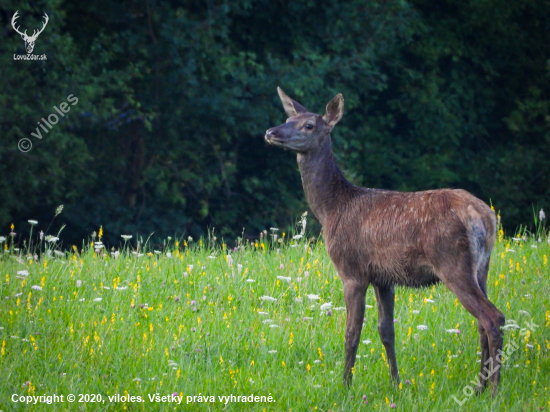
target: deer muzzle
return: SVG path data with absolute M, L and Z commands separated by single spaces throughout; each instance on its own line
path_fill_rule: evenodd
M 273 144 L 274 141 L 279 141 L 281 140 L 278 132 L 275 128 L 272 128 L 267 130 L 265 135 L 265 139 L 268 143 Z

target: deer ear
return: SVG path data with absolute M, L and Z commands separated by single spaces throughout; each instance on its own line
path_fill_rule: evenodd
M 301 113 L 307 113 L 308 111 L 307 109 L 297 102 L 289 97 L 284 93 L 280 87 L 278 87 L 277 90 L 283 105 L 285 111 L 288 116 L 292 117 L 296 116 Z
M 343 95 L 339 93 L 327 104 L 326 108 L 326 112 L 323 117 L 324 121 L 328 124 L 331 129 L 339 122 L 343 115 L 344 105 L 344 100 Z

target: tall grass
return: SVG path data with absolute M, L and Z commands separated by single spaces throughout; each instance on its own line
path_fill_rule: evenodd
M 277 241 L 270 235 L 231 250 L 213 238 L 191 242 L 166 241 L 163 250 L 153 251 L 128 239 L 117 255 L 91 242 L 70 252 L 44 252 L 39 260 L 5 243 L 0 265 L 0 410 L 86 410 L 311 411 L 401 410 L 408 411 L 530 411 L 550 409 L 550 290 L 548 265 L 549 243 L 534 238 L 511 240 L 500 235 L 493 254 L 488 289 L 490 299 L 503 311 L 511 327 L 505 331 L 505 343 L 515 341 L 519 345 L 503 366 L 501 387 L 494 400 L 488 391 L 480 396 L 464 397 L 480 369 L 478 332 L 474 320 L 443 285 L 422 289 L 397 288 L 395 318 L 398 364 L 402 382 L 397 388 L 390 383 L 386 354 L 378 337 L 376 303 L 372 287 L 367 293 L 365 319 L 352 387 L 347 390 L 341 382 L 344 352 L 345 309 L 341 284 L 321 241 L 280 235 Z M 28 405 L 12 401 L 12 396 L 64 395 L 63 403 Z M 227 402 L 217 397 L 230 396 L 271 396 L 274 402 Z M 181 397 L 182 403 L 151 402 L 148 395 L 156 395 Z M 527 322 L 539 326 L 531 331 L 521 330 Z M 91 398 L 79 398 L 79 394 L 96 394 L 97 403 Z M 123 402 L 121 396 L 133 396 L 134 402 Z M 77 395 L 75 403 L 67 401 L 68 394 Z M 466 402 L 460 407 L 453 397 Z

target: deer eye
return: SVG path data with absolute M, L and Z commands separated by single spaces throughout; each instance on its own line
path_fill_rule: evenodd
M 313 129 L 315 127 L 311 124 L 306 124 L 304 127 L 309 130 Z

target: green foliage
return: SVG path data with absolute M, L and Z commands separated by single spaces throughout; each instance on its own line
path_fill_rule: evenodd
M 346 114 L 334 132 L 335 150 L 348 177 L 359 185 L 401 190 L 417 190 L 444 187 L 463 187 L 496 206 L 510 228 L 528 220 L 532 207 L 548 205 L 550 133 L 549 111 L 549 5 L 541 1 L 510 2 L 410 1 L 360 0 L 319 4 L 312 2 L 234 1 L 190 2 L 149 1 L 129 5 L 97 0 L 82 3 L 45 0 L 22 5 L 10 0 L 1 11 L 5 28 L 0 48 L 3 72 L 0 96 L 0 194 L 0 226 L 5 227 L 14 221 L 19 228 L 28 217 L 44 221 L 58 203 L 67 205 L 62 220 L 73 229 L 67 241 L 74 243 L 104 225 L 107 238 L 115 242 L 121 233 L 202 234 L 210 226 L 231 239 L 244 228 L 251 236 L 270 226 L 286 224 L 306 208 L 294 156 L 264 144 L 264 131 L 286 119 L 275 91 L 278 85 L 313 112 L 322 112 L 326 103 L 339 91 L 345 96 Z M 37 40 L 35 53 L 47 53 L 47 61 L 13 61 L 13 53 L 24 53 L 22 39 L 8 25 L 16 9 L 25 28 L 39 27 L 42 13 L 47 12 L 51 21 Z M 41 140 L 29 136 L 39 121 L 71 94 L 78 96 L 78 105 Z M 26 154 L 17 150 L 17 140 L 30 137 L 34 148 Z

